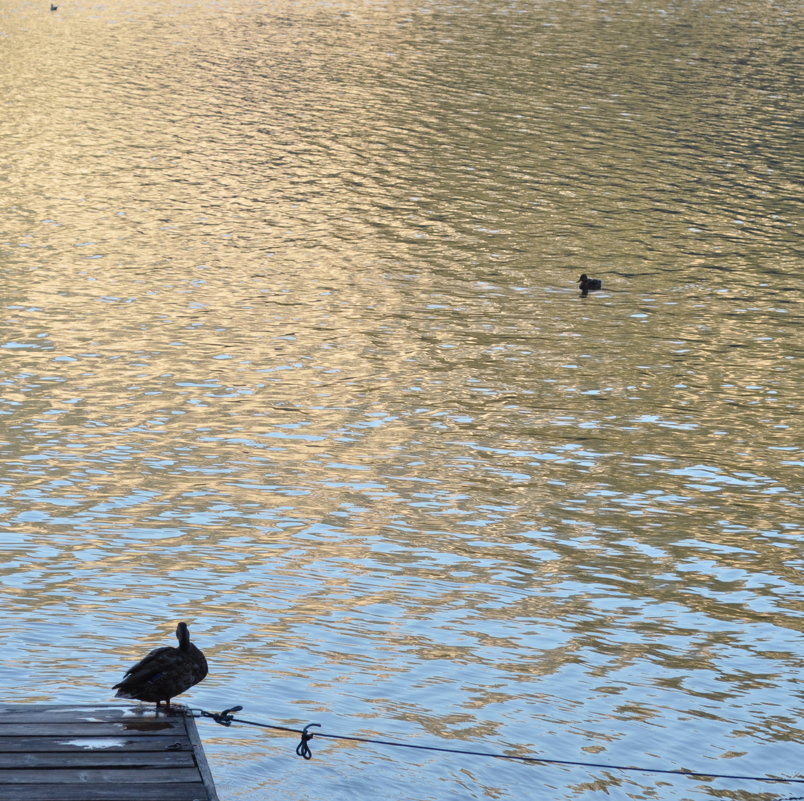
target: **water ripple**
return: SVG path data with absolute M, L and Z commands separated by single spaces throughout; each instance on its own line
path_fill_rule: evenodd
M 2 393 L 2 681 L 25 701 L 99 701 L 141 649 L 167 642 L 176 619 L 187 618 L 214 669 L 187 699 L 207 709 L 246 702 L 249 718 L 294 725 L 315 720 L 331 731 L 571 758 L 790 776 L 800 751 L 794 687 L 800 661 L 800 412 L 797 401 L 796 215 L 794 10 L 784 3 L 595 5 L 377 4 L 134 2 L 65 7 L 50 15 L 23 1 L 5 14 L 1 133 L 10 157 L 4 167 Z M 612 775 L 397 755 L 321 741 L 315 750 L 316 776 L 292 763 L 291 742 L 236 729 L 203 732 L 222 797 L 306 796 L 414 798 L 495 797 L 766 798 L 766 789 Z M 603 277 L 604 290 L 581 297 L 575 282 L 580 272 Z

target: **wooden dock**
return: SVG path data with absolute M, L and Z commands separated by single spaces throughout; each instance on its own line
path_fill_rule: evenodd
M 174 707 L 170 715 L 161 710 L 157 717 L 153 704 L 147 707 L 100 705 L 0 705 L 0 800 L 5 801 L 218 801 L 214 786 L 193 718 L 180 707 Z

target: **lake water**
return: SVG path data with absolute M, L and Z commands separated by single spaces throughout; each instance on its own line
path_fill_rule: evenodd
M 802 778 L 802 431 L 801 396 L 800 159 L 796 151 L 801 6 L 786 0 L 599 0 L 580 2 L 230 0 L 63 0 L 52 14 L 45 0 L 5 0 L 0 11 L 0 262 L 2 285 L 0 693 L 14 702 L 108 702 L 123 671 L 149 648 L 171 643 L 180 618 L 209 657 L 211 675 L 180 700 L 211 711 L 242 703 L 245 719 L 411 743 L 612 764 Z M 801 795 L 802 785 L 537 765 L 314 739 L 309 763 L 293 755 L 296 739 L 270 730 L 199 723 L 222 801 L 522 799 L 768 800 Z M 581 271 L 604 280 L 601 292 L 578 293 Z

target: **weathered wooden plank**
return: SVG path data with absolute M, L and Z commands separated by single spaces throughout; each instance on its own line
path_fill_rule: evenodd
M 122 782 L 142 784 L 153 783 L 175 783 L 192 782 L 200 777 L 196 768 L 109 768 L 101 767 L 99 768 L 52 768 L 45 771 L 25 768 L 0 771 L 0 796 L 4 797 L 2 791 L 7 785 L 51 783 L 61 786 L 68 784 L 84 784 L 91 781 L 93 784 Z
M 2 788 L 2 801 L 208 801 L 208 796 L 203 784 L 199 783 L 138 785 L 134 784 L 82 785 L 72 785 L 55 787 L 51 784 L 38 784 L 20 785 Z
M 153 751 L 137 752 L 125 751 L 113 752 L 85 751 L 41 753 L 40 752 L 0 753 L 0 785 L 3 781 L 3 770 L 30 768 L 42 769 L 47 768 L 106 767 L 135 768 L 146 767 L 182 767 L 193 768 L 196 764 L 193 753 L 189 750 L 176 753 L 172 751 Z
M 144 735 L 131 738 L 123 736 L 105 737 L 71 736 L 67 734 L 60 737 L 0 737 L 0 753 L 52 752 L 93 751 L 107 751 L 134 750 L 139 752 L 154 751 L 186 751 L 193 749 L 188 739 L 171 739 L 160 736 L 152 736 Z
M 34 721 L 38 719 L 55 720 L 73 720 L 83 718 L 89 718 L 95 716 L 99 719 L 107 719 L 132 715 L 137 708 L 129 706 L 98 705 L 94 706 L 77 704 L 73 705 L 15 704 L 5 704 L 0 707 L 0 723 L 6 720 L 18 722 Z M 155 705 L 150 705 L 152 711 Z
M 176 718 L 163 720 L 147 720 L 133 719 L 129 721 L 104 723 L 105 722 L 48 722 L 14 723 L 0 724 L 0 738 L 27 736 L 63 736 L 67 735 L 84 736 L 117 736 L 136 737 L 142 734 L 165 736 L 185 736 L 186 732 L 183 719 Z
M 186 729 L 189 740 L 192 745 L 198 769 L 207 788 L 209 797 L 209 801 L 218 801 L 215 786 L 197 729 L 194 718 L 188 715 L 185 718 Z
M 125 718 L 159 719 L 184 717 L 186 706 L 173 704 L 169 715 L 162 707 L 157 715 L 154 704 L 138 706 L 108 705 L 38 705 L 0 705 L 0 724 L 7 722 L 35 722 L 39 720 L 54 721 L 107 721 Z

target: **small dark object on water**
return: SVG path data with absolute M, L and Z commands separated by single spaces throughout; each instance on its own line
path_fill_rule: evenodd
M 581 292 L 586 292 L 592 290 L 598 290 L 602 289 L 602 281 L 599 279 L 590 279 L 586 274 L 582 274 L 578 280 L 579 285 Z
M 179 647 L 166 646 L 155 649 L 127 671 L 122 681 L 112 688 L 118 690 L 116 697 L 134 699 L 147 702 L 155 702 L 158 710 L 161 701 L 166 701 L 166 708 L 170 710 L 170 699 L 180 694 L 204 679 L 208 672 L 208 666 L 203 653 L 191 642 L 188 627 L 183 621 L 177 625 L 176 634 L 179 641 Z

